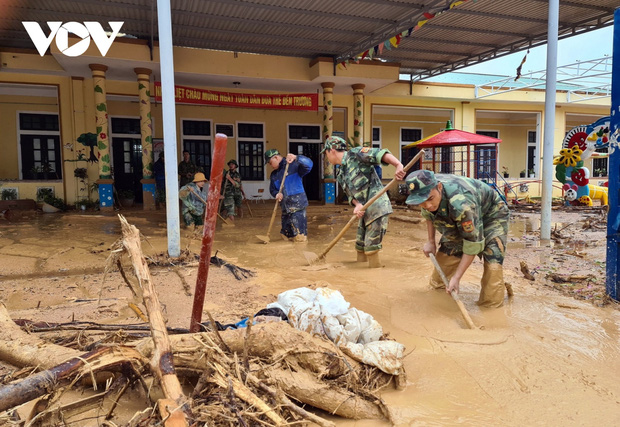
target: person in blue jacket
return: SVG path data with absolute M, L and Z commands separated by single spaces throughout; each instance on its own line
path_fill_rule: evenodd
M 302 177 L 309 173 L 313 166 L 312 160 L 305 156 L 288 153 L 285 158 L 275 149 L 270 149 L 265 154 L 265 161 L 274 169 L 270 176 L 270 193 L 277 201 L 281 202 L 282 216 L 282 227 L 280 232 L 283 239 L 298 242 L 307 242 L 307 225 L 306 208 L 309 203 L 303 186 Z M 282 192 L 279 191 L 284 174 L 286 163 L 289 164 L 284 186 Z

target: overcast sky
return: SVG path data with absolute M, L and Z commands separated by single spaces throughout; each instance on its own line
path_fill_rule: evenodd
M 613 26 L 604 28 L 564 39 L 558 42 L 558 55 L 557 66 L 573 64 L 579 61 L 585 61 L 597 59 L 607 56 L 612 57 Z M 459 72 L 504 75 L 508 76 L 516 74 L 516 70 L 524 56 L 526 52 L 520 52 L 476 65 L 460 69 Z M 532 48 L 522 69 L 522 74 L 544 70 L 546 66 L 546 57 L 547 45 Z

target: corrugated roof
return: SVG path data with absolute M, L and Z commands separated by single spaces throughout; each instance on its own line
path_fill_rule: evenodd
M 445 0 L 311 0 L 172 0 L 173 42 L 179 46 L 311 58 L 328 56 L 339 62 L 346 61 L 378 46 L 398 35 L 402 37 L 398 47 L 385 47 L 374 58 L 401 64 L 401 73 L 411 73 L 415 80 L 439 74 L 546 43 L 548 0 L 472 0 L 461 2 Z M 35 21 L 41 24 L 47 21 L 100 21 L 124 21 L 122 31 L 140 39 L 157 40 L 157 19 L 156 0 L 0 0 L 0 47 L 33 48 L 21 21 Z M 559 37 L 564 38 L 613 24 L 613 13 L 618 4 L 618 0 L 560 0 Z

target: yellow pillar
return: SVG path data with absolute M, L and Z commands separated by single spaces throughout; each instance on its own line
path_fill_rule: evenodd
M 353 84 L 352 87 L 354 91 L 354 141 L 356 145 L 363 145 L 364 125 L 363 117 L 364 107 L 364 92 L 365 84 Z
M 142 68 L 135 68 L 134 71 L 136 73 L 138 82 L 141 137 L 142 155 L 143 177 L 141 181 L 143 194 L 143 210 L 153 210 L 156 208 L 155 199 L 155 180 L 153 174 L 152 134 L 152 125 L 150 95 L 150 76 L 152 72 L 150 69 Z
M 323 107 L 324 111 L 323 120 L 323 141 L 324 141 L 333 134 L 333 89 L 336 83 L 330 82 L 325 82 L 321 84 L 323 91 Z M 334 167 L 328 161 L 325 155 L 323 160 L 324 172 L 324 200 L 325 204 L 335 204 L 335 184 Z
M 108 68 L 107 66 L 100 64 L 88 64 L 92 71 L 95 103 L 96 110 L 95 111 L 97 140 L 99 171 L 98 190 L 101 210 L 112 210 L 113 206 L 113 182 L 111 174 L 109 133 L 108 132 L 108 120 L 106 94 L 106 78 L 105 74 Z

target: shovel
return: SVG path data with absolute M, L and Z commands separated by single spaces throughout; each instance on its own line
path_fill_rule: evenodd
M 466 308 L 463 303 L 460 299 L 456 291 L 452 291 L 450 294 L 456 303 L 467 325 L 471 329 L 483 329 L 477 327 L 473 322 Z M 430 252 L 429 256 L 435 268 L 438 272 L 447 288 L 449 287 L 449 282 L 447 278 L 436 259 L 434 254 Z
M 256 235 L 257 238 L 266 244 L 270 242 L 270 234 L 275 218 L 279 202 L 280 201 L 276 201 L 267 232 L 267 235 Z M 287 161 L 285 168 L 283 178 L 279 189 L 279 193 L 283 193 L 282 192 L 287 174 L 289 165 Z
M 323 261 L 326 255 L 342 237 L 355 221 L 360 219 L 354 214 L 348 222 L 339 233 L 328 245 L 324 251 L 318 256 L 311 252 L 304 252 L 304 255 L 310 266 L 318 262 Z M 387 185 L 364 204 L 362 210 L 366 210 L 371 205 L 380 197 L 396 184 L 397 180 L 395 176 Z M 406 173 L 423 155 L 425 150 L 420 150 L 416 155 L 403 169 Z
M 191 188 L 188 188 L 192 194 L 193 194 L 206 206 L 207 206 L 207 202 L 197 193 Z M 231 225 L 228 221 L 219 214 L 219 212 L 218 211 L 217 216 L 227 225 Z

